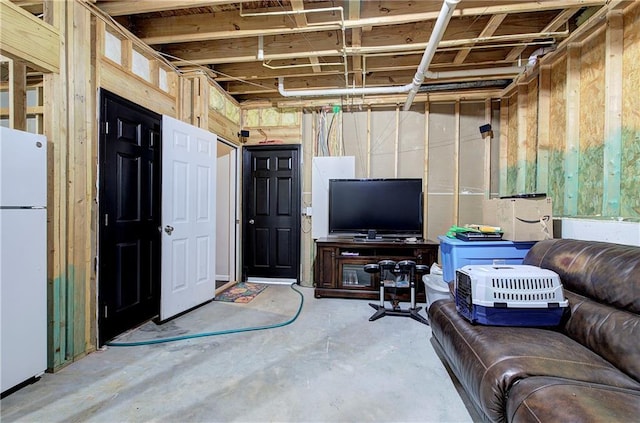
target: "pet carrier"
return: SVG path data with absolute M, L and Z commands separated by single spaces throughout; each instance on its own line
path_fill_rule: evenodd
M 472 323 L 501 326 L 557 326 L 569 302 L 564 298 L 559 275 L 550 270 L 528 265 L 469 265 L 456 270 L 455 300 L 457 312 Z

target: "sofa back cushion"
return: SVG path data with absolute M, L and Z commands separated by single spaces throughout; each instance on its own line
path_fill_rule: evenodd
M 524 259 L 524 263 L 552 270 L 559 274 L 565 291 L 565 295 L 570 303 L 570 315 L 561 329 L 569 336 L 606 359 L 636 380 L 640 382 L 640 247 L 629 246 L 600 242 L 563 239 L 554 239 L 537 242 L 531 249 Z

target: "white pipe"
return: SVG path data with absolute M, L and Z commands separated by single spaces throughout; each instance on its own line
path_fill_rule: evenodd
M 413 79 L 412 86 L 409 92 L 408 97 L 403 108 L 404 111 L 408 111 L 425 77 L 424 73 L 427 69 L 435 53 L 439 43 L 443 36 L 450 19 L 456 7 L 460 0 L 445 0 L 432 32 L 428 43 L 419 66 Z
M 404 110 L 408 110 L 419 87 L 424 79 L 424 74 L 430 63 L 456 6 L 461 0 L 445 0 L 435 25 L 419 66 L 412 82 L 402 86 L 372 87 L 351 88 L 322 90 L 285 90 L 283 77 L 278 78 L 278 86 L 279 92 L 283 97 L 324 96 L 328 96 L 388 94 L 404 93 L 409 92 L 409 97 L 405 106 Z
M 408 92 L 412 88 L 412 83 L 402 86 L 370 87 L 348 88 L 340 89 L 320 90 L 316 89 L 308 90 L 293 90 L 285 91 L 284 86 L 283 77 L 278 77 L 278 85 L 279 93 L 284 97 L 327 96 L 360 95 L 359 94 L 371 95 L 378 94 L 391 94 Z
M 346 31 L 344 15 L 344 10 L 342 6 L 331 7 L 312 9 L 307 9 L 286 11 L 268 12 L 243 13 L 242 6 L 242 2 L 240 2 L 240 9 L 239 13 L 241 17 L 253 17 L 270 16 L 291 15 L 295 15 L 311 13 L 318 13 L 335 11 L 339 11 L 341 17 L 340 26 L 342 34 L 342 53 L 344 70 L 345 86 L 348 86 L 348 66 L 346 40 Z M 259 48 L 259 60 L 263 60 L 264 56 L 262 41 L 262 36 L 259 36 L 260 45 Z M 322 23 L 318 24 L 308 24 L 307 26 L 325 25 Z M 450 2 L 454 0 L 446 0 Z

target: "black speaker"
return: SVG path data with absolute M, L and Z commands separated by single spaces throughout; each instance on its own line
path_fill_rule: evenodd
M 250 131 L 246 130 L 242 130 L 238 133 L 238 137 L 247 138 L 250 136 Z

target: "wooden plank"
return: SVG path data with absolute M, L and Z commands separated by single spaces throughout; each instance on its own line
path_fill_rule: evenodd
M 479 37 L 487 37 L 493 35 L 507 15 L 508 14 L 498 14 L 491 16 L 489 21 L 479 35 Z M 459 64 L 463 63 L 471 51 L 472 47 L 464 47 L 457 53 L 453 61 L 454 64 Z
M 134 14 L 138 14 L 168 10 L 211 6 L 224 4 L 228 4 L 229 0 L 164 0 L 160 1 L 154 0 L 121 1 L 103 0 L 97 2 L 98 7 L 111 16 L 117 16 Z
M 429 204 L 428 200 L 429 184 L 429 135 L 430 103 L 425 101 L 424 106 L 424 119 L 425 123 L 424 132 L 424 148 L 423 193 L 423 236 L 428 239 L 428 232 L 429 212 L 428 214 Z
M 624 25 L 622 11 L 611 11 L 607 16 L 607 28 L 605 46 L 605 91 L 604 134 L 605 143 L 603 167 L 603 199 L 602 212 L 603 216 L 611 216 L 616 217 L 621 216 L 621 170 L 622 138 L 623 77 L 624 29 Z
M 370 106 L 367 110 L 367 146 L 366 161 L 367 159 L 366 168 L 366 177 L 371 177 L 371 155 L 372 151 L 371 140 L 371 126 L 372 122 L 371 117 L 371 110 Z
M 490 130 L 484 138 L 484 167 L 483 174 L 484 198 L 489 200 L 491 189 L 491 141 L 493 137 L 493 132 Z M 492 99 L 488 97 L 485 101 L 485 121 L 488 125 L 492 123 Z
M 538 192 L 549 193 L 549 153 L 551 140 L 550 139 L 551 111 L 551 66 L 545 65 L 540 67 L 539 80 L 538 106 L 537 135 L 538 139 L 537 168 L 536 174 L 537 178 L 536 186 Z
M 66 115 L 67 111 L 66 80 L 66 61 L 62 60 L 58 72 L 44 73 L 44 134 L 48 140 L 48 189 L 47 208 L 48 278 L 48 306 L 52 313 L 48 320 L 48 344 L 47 365 L 49 369 L 57 369 L 66 362 L 66 298 L 68 271 L 66 258 L 67 244 L 67 212 L 68 202 L 66 184 L 67 178 L 67 138 Z M 46 1 L 44 5 L 44 20 L 58 31 L 65 31 L 65 14 L 66 2 Z M 66 44 L 64 36 L 60 36 L 63 50 Z
M 238 132 L 241 130 L 239 125 L 231 121 L 225 116 L 210 108 L 208 114 L 208 130 L 229 142 L 237 145 L 241 144 L 238 137 Z
M 500 148 L 499 167 L 500 171 L 499 176 L 499 192 L 500 196 L 506 195 L 508 183 L 507 175 L 508 165 L 508 150 L 510 142 L 510 138 L 514 135 L 509 133 L 509 113 L 511 97 L 504 97 L 501 99 L 500 110 Z
M 18 130 L 27 131 L 26 91 L 26 64 L 18 60 L 11 60 L 9 63 L 9 80 L 10 84 L 9 95 L 9 127 Z
M 398 104 L 395 109 L 395 124 L 394 147 L 394 177 L 396 178 L 398 177 L 399 157 L 399 148 L 400 126 L 400 109 Z
M 453 222 L 455 225 L 459 225 L 459 218 L 460 212 L 459 207 L 460 201 L 459 197 L 460 193 L 460 146 L 461 142 L 460 135 L 460 101 L 455 101 L 455 118 L 454 139 L 453 146 L 454 144 L 453 161 L 454 168 L 453 205 Z
M 32 68 L 45 73 L 60 72 L 60 33 L 55 27 L 37 18 L 26 11 L 6 0 L 0 0 L 0 54 L 10 58 L 24 61 Z
M 515 143 L 511 143 L 512 147 L 517 148 L 517 170 L 516 191 L 519 193 L 527 192 L 525 188 L 527 164 L 527 137 L 528 121 L 527 117 L 528 107 L 528 84 L 519 84 L 518 89 L 517 102 L 518 100 L 517 115 L 517 139 Z
M 567 50 L 567 75 L 566 90 L 567 94 L 566 121 L 566 143 L 565 170 L 564 215 L 573 216 L 577 215 L 578 195 L 578 173 L 580 125 L 579 126 L 580 112 L 580 73 L 581 71 L 580 60 L 581 49 L 579 44 L 570 44 Z
M 288 34 L 316 31 L 320 32 L 335 30 L 341 25 L 339 19 L 334 17 L 324 25 L 320 24 L 306 27 L 295 27 L 280 16 L 248 17 L 242 18 L 236 10 L 231 12 L 217 12 L 216 19 L 225 24 L 212 29 L 207 14 L 200 16 L 176 16 L 138 20 L 136 22 L 142 41 L 149 45 L 179 43 L 214 40 Z M 433 2 L 394 2 L 389 15 L 383 16 L 376 12 L 374 16 L 356 19 L 350 18 L 344 21 L 345 29 L 361 28 L 366 31 L 373 28 L 391 25 L 413 24 L 422 22 L 435 21 L 439 15 L 440 5 L 434 11 Z M 473 7 L 475 2 L 461 2 L 456 8 L 452 17 L 465 17 L 515 13 L 537 12 L 547 10 L 561 10 L 570 7 L 579 7 L 600 6 L 607 3 L 603 0 L 597 1 L 580 0 L 564 1 L 559 0 L 540 2 L 514 2 L 505 5 Z M 378 7 L 376 2 L 363 2 L 362 9 L 368 7 Z M 133 2 L 130 8 L 135 8 L 141 1 Z M 453 19 L 451 24 L 455 25 L 457 19 Z M 193 28 L 200 28 L 200 31 L 193 31 Z M 155 2 L 161 5 L 166 2 Z M 361 15 L 367 13 L 361 10 Z
M 558 30 L 562 25 L 566 24 L 567 21 L 580 10 L 580 6 L 563 10 L 550 22 L 543 28 L 542 32 L 549 32 Z M 525 45 L 515 47 L 507 54 L 506 59 L 512 61 L 518 59 L 527 46 Z M 523 40 L 526 41 L 531 41 L 534 39 Z
M 148 82 L 141 78 L 128 72 L 120 66 L 108 60 L 101 60 L 100 65 L 101 81 L 102 87 L 120 96 L 158 113 L 167 115 L 172 117 L 176 117 L 176 99 L 157 87 L 153 86 Z

